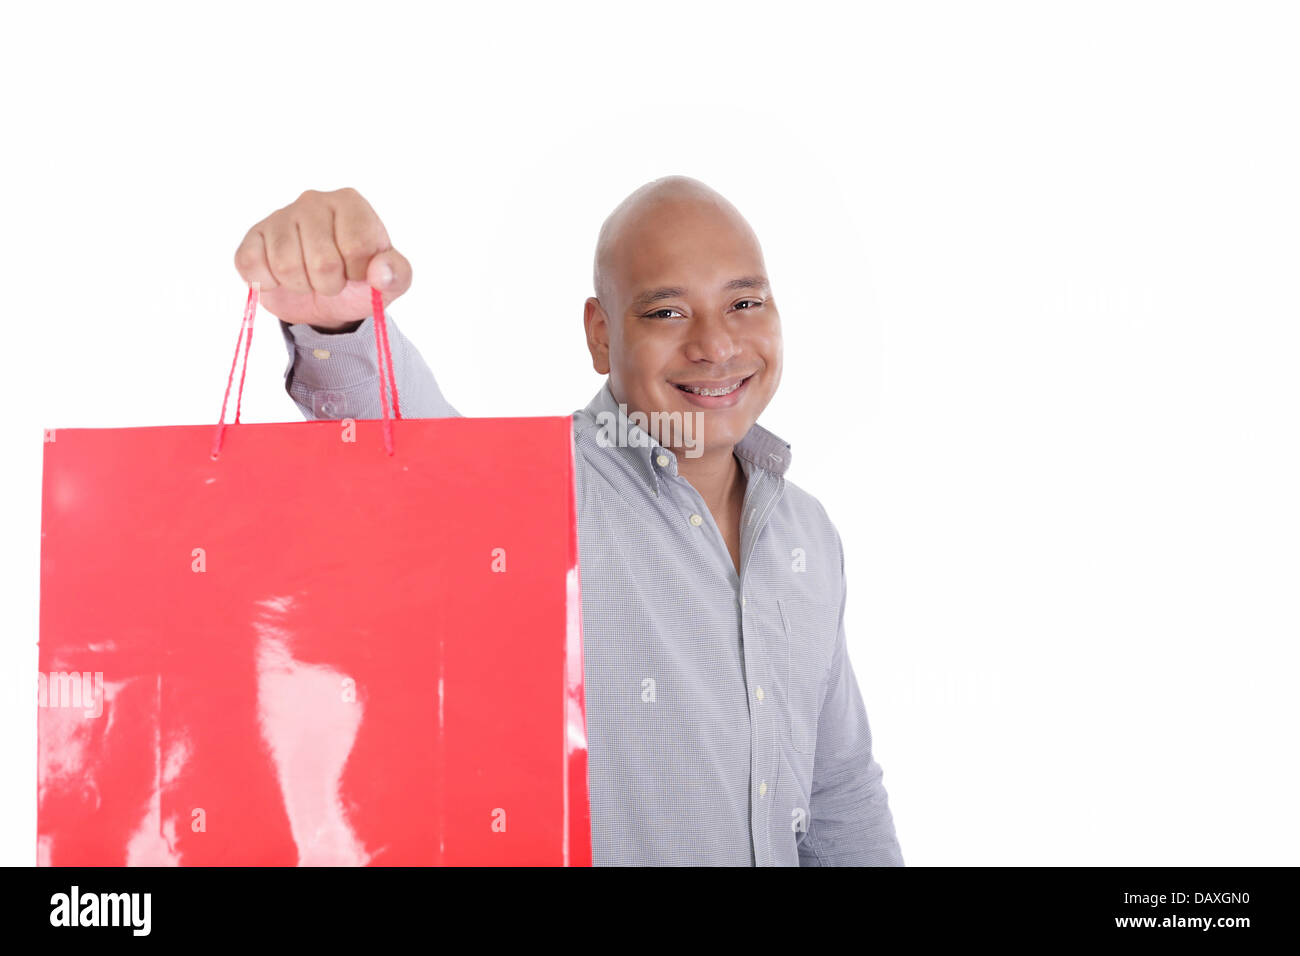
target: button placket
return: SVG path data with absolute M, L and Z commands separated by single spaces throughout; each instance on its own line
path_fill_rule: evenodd
M 749 678 L 751 689 L 750 713 L 752 758 L 750 783 L 753 802 L 752 834 L 758 865 L 770 865 L 772 854 L 773 814 L 779 809 L 777 800 L 781 747 L 785 723 L 779 699 L 773 697 L 770 691 L 775 677 L 772 650 L 764 635 L 765 629 L 771 627 L 770 613 L 761 602 L 742 611 L 742 633 L 746 674 Z
M 712 550 L 713 559 L 722 561 L 727 573 L 739 589 L 739 574 L 723 539 L 720 531 L 712 521 L 712 517 L 699 494 L 689 483 L 690 482 L 669 482 L 674 500 L 689 527 L 693 530 L 697 529 L 704 533 L 708 540 L 706 547 Z M 686 497 L 682 499 L 675 497 L 680 493 Z

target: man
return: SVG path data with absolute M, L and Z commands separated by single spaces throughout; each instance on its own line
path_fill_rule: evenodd
M 697 180 L 672 175 L 638 188 L 611 213 L 600 231 L 584 324 L 594 369 L 608 379 L 591 402 L 574 416 L 593 858 L 594 864 L 903 865 L 879 765 L 872 757 L 869 723 L 846 649 L 843 619 L 846 594 L 841 541 L 821 503 L 786 479 L 791 446 L 755 423 L 778 387 L 783 362 L 780 323 L 757 237 L 731 203 Z M 355 190 L 308 193 L 251 228 L 235 255 L 243 279 L 262 283 L 262 304 L 280 318 L 290 357 L 285 387 L 308 418 L 380 417 L 370 285 L 390 303 L 409 288 L 412 270 L 369 205 Z M 389 317 L 389 338 L 404 417 L 455 417 L 426 363 Z

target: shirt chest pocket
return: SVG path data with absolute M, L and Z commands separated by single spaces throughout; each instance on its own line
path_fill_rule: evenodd
M 839 605 L 799 598 L 778 599 L 784 633 L 783 650 L 775 662 L 785 680 L 785 692 L 791 745 L 795 751 L 807 754 L 815 753 L 820 708 L 827 684 L 835 645 L 838 635 Z

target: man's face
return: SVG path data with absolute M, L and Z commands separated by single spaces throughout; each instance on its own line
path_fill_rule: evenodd
M 610 252 L 603 299 L 588 299 L 586 322 L 595 371 L 609 374 L 612 394 L 632 412 L 676 412 L 695 416 L 695 441 L 701 443 L 705 454 L 731 448 L 743 438 L 774 395 L 782 372 L 781 322 L 768 285 L 760 248 L 745 223 L 714 204 L 686 201 L 655 205 L 618 233 Z

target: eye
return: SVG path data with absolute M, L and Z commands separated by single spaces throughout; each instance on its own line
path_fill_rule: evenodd
M 660 319 L 673 317 L 663 313 L 673 313 L 679 311 L 671 308 L 662 308 L 646 314 L 644 317 L 651 318 L 658 318 Z
M 762 301 L 758 300 L 742 300 L 736 304 L 736 308 L 753 308 L 763 305 Z

